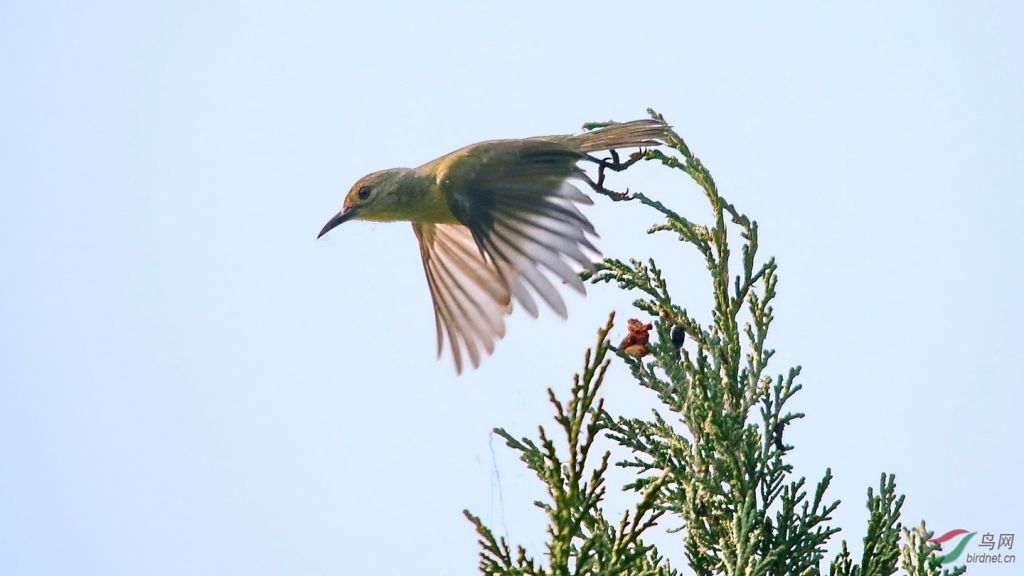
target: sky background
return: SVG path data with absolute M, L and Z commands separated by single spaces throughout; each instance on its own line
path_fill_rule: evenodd
M 499 425 L 519 436 L 551 422 L 544 388 L 564 393 L 610 309 L 628 318 L 630 297 L 603 285 L 584 298 L 569 295 L 570 318 L 511 316 L 507 336 L 481 368 L 456 378 L 449 358 L 436 361 L 432 312 L 412 231 L 404 224 L 348 223 L 318 242 L 314 238 L 353 182 L 371 170 L 420 164 L 474 140 L 574 132 L 586 121 L 642 118 L 648 105 L 662 111 L 712 171 L 724 195 L 761 224 L 761 252 L 780 261 L 772 372 L 802 364 L 804 388 L 791 407 L 808 415 L 786 431 L 796 472 L 814 481 L 832 466 L 832 496 L 844 500 L 834 519 L 857 549 L 864 533 L 864 493 L 884 471 L 896 473 L 907 525 L 924 518 L 938 532 L 959 528 L 1024 536 L 1021 362 L 1024 121 L 1023 9 L 1015 2 L 703 3 L 606 3 L 64 2 L 6 2 L 0 10 L 0 569 L 2 575 L 475 574 L 478 549 L 465 507 L 539 555 L 545 518 L 531 504 L 543 488 L 489 431 Z M 698 311 L 709 303 L 706 271 L 695 255 L 672 240 L 643 234 L 656 217 L 642 208 L 599 200 L 589 211 L 608 256 L 657 256 L 681 304 Z M 647 192 L 698 221 L 708 216 L 698 190 L 682 176 L 652 165 L 635 167 L 611 183 Z M 610 411 L 640 416 L 655 402 L 615 363 L 605 386 Z M 683 559 L 676 536 L 655 539 L 670 558 Z M 979 567 L 972 574 L 1015 574 L 1014 566 Z M 613 495 L 606 509 L 614 518 L 629 500 Z

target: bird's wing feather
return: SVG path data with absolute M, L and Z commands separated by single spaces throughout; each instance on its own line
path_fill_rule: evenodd
M 511 309 L 509 290 L 496 269 L 484 261 L 468 228 L 459 224 L 414 223 L 413 227 L 420 245 L 421 255 L 434 306 L 439 356 L 447 338 L 451 349 L 457 372 L 462 372 L 463 355 L 467 354 L 474 368 L 479 365 L 482 350 L 489 354 L 493 352 L 495 342 L 504 336 L 504 319 Z
M 585 290 L 576 270 L 593 266 L 588 253 L 599 254 L 589 237 L 597 235 L 593 226 L 576 206 L 593 202 L 568 181 L 583 174 L 575 164 L 584 157 L 572 143 L 562 140 L 525 140 L 484 142 L 463 149 L 444 158 L 437 168 L 437 182 L 457 220 L 469 228 L 478 249 L 502 279 L 513 297 L 534 317 L 538 312 L 533 295 L 538 296 L 563 318 L 567 315 L 565 304 L 548 274 L 583 294 Z

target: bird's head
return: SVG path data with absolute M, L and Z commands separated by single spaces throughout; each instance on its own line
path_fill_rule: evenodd
M 342 210 L 330 219 L 319 233 L 318 238 L 337 226 L 349 220 L 390 221 L 402 219 L 402 199 L 398 189 L 398 181 L 410 170 L 403 168 L 397 168 L 375 172 L 363 177 L 355 183 L 345 197 Z

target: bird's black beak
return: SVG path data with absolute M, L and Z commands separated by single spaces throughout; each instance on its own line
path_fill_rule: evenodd
M 348 220 L 352 219 L 356 213 L 356 209 L 351 207 L 341 211 L 330 219 L 325 225 L 319 233 L 317 237 L 319 239 L 329 231 Z

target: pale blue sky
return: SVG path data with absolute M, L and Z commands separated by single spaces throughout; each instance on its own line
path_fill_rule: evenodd
M 565 389 L 609 309 L 629 314 L 628 298 L 604 286 L 570 302 L 570 319 L 512 317 L 508 336 L 481 369 L 456 379 L 449 360 L 435 361 L 432 311 L 409 226 L 349 223 L 319 242 L 313 239 L 354 180 L 375 169 L 421 163 L 474 140 L 576 131 L 583 121 L 641 118 L 647 105 L 663 111 L 714 173 L 723 194 L 761 223 L 762 252 L 780 259 L 775 372 L 802 363 L 806 388 L 793 404 L 809 416 L 786 432 L 797 471 L 815 480 L 831 465 L 843 536 L 858 543 L 863 534 L 865 489 L 884 471 L 896 473 L 908 524 L 927 518 L 934 528 L 1023 533 L 1020 346 L 1024 135 L 1022 9 L 1014 2 L 868 2 L 826 7 L 791 2 L 721 6 L 686 2 L 630 8 L 627 3 L 452 4 L 291 2 L 22 2 L 0 7 L 0 264 L 0 574 L 476 574 L 476 538 L 460 511 L 467 507 L 539 553 L 544 518 L 530 504 L 541 487 L 488 432 L 495 425 L 526 435 L 551 419 L 543 388 Z M 657 255 L 674 283 L 678 301 L 694 310 L 708 299 L 702 264 L 668 239 L 647 239 L 648 212 L 599 200 L 590 212 L 609 256 Z M 704 207 L 694 187 L 663 170 L 640 166 L 620 181 L 702 219 Z M 609 409 L 639 415 L 653 403 L 617 364 L 607 385 Z M 667 537 L 661 551 L 682 558 L 676 539 Z M 974 574 L 1011 574 L 1005 566 Z

